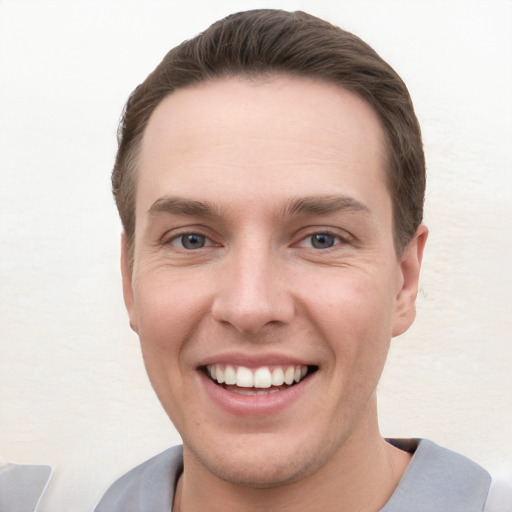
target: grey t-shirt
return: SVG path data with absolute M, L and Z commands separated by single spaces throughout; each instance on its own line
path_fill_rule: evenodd
M 407 469 L 390 499 L 380 512 L 483 512 L 491 481 L 490 475 L 481 467 L 463 456 L 439 446 L 431 441 L 414 439 L 408 440 L 391 439 L 387 441 L 401 449 L 414 454 Z M 183 470 L 183 453 L 181 445 L 169 449 L 138 466 L 123 476 L 110 487 L 96 508 L 94 512 L 171 512 L 176 483 Z

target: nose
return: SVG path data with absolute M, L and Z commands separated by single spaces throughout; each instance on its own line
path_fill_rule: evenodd
M 223 264 L 223 268 L 218 277 L 218 286 L 212 306 L 212 315 L 215 320 L 224 324 L 229 324 L 242 334 L 258 334 L 266 327 L 270 325 L 282 325 L 287 323 L 294 317 L 294 304 L 289 282 L 286 277 L 283 266 L 278 257 L 269 250 L 265 250 L 252 246 L 234 252 Z

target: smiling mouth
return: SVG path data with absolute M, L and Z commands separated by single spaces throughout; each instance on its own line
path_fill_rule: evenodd
M 317 366 L 299 365 L 283 365 L 264 366 L 253 369 L 242 366 L 219 364 L 214 364 L 204 367 L 205 373 L 213 382 L 229 391 L 245 395 L 265 395 L 271 393 L 275 393 L 289 388 L 301 382 L 312 374 L 317 370 Z

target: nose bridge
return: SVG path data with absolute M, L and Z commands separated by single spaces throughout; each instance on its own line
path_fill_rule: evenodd
M 248 237 L 237 244 L 223 264 L 218 291 L 212 309 L 213 316 L 216 320 L 230 324 L 240 332 L 254 334 L 270 323 L 286 323 L 293 315 L 293 303 L 283 271 L 283 266 L 280 260 L 278 252 L 273 249 L 267 240 Z

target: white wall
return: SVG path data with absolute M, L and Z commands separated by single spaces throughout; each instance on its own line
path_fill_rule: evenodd
M 0 455 L 16 463 L 50 463 L 56 470 L 39 512 L 90 511 L 109 483 L 123 471 L 179 440 L 156 400 L 146 378 L 136 338 L 129 330 L 124 310 L 117 262 L 120 225 L 109 191 L 109 174 L 114 157 L 117 120 L 127 95 L 173 46 L 227 13 L 247 8 L 266 6 L 308 10 L 359 34 L 395 67 L 409 85 L 424 132 L 429 175 L 426 221 L 431 230 L 421 285 L 417 322 L 409 333 L 395 340 L 380 388 L 381 422 L 385 436 L 426 436 L 476 459 L 497 475 L 512 478 L 512 158 L 512 3 L 508 1 L 345 1 L 341 0 L 267 1 L 236 0 L 209 2 L 190 0 L 160 2 L 124 1 L 0 1 Z

